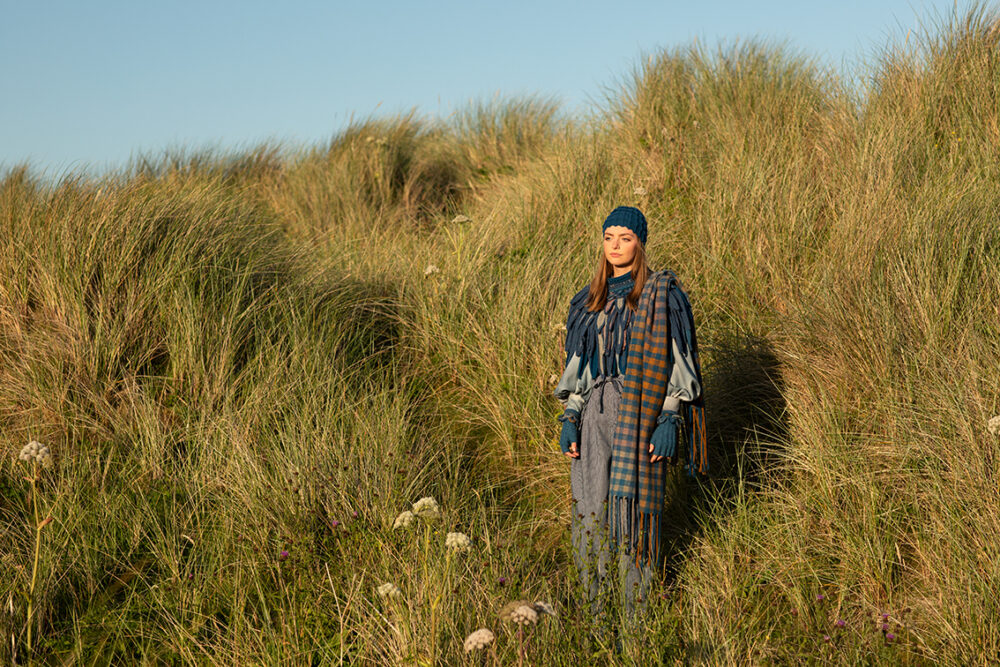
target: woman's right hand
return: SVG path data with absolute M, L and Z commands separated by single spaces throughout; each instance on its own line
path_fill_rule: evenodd
M 560 446 L 564 454 L 571 458 L 579 458 L 578 441 L 579 441 L 577 425 L 579 421 L 579 415 L 577 411 L 569 409 L 558 419 L 563 423 L 560 439 Z

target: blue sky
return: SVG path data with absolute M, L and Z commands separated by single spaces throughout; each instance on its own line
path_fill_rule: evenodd
M 429 2 L 177 1 L 92 1 L 0 0 L 0 172 L 23 161 L 47 175 L 120 166 L 135 152 L 157 153 L 169 148 L 244 148 L 269 139 L 295 145 L 325 142 L 352 119 L 416 109 L 421 114 L 445 116 L 472 100 L 536 93 L 558 99 L 567 113 L 592 108 L 609 87 L 622 80 L 643 54 L 695 41 L 713 45 L 742 36 L 781 40 L 838 68 L 850 69 L 867 60 L 889 40 L 953 10 L 951 0 L 886 0 L 815 2 L 809 0 L 645 2 L 523 2 Z

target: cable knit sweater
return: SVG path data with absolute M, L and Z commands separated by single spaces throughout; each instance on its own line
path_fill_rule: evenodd
M 627 307 L 625 298 L 635 285 L 630 272 L 607 280 L 608 296 L 605 308 L 597 313 L 587 311 L 584 305 L 589 293 L 589 285 L 581 289 L 571 300 L 566 326 L 567 330 L 565 370 L 553 393 L 566 409 L 573 409 L 580 413 L 591 392 L 596 378 L 603 375 L 608 377 L 623 376 L 627 367 L 628 345 L 634 313 Z M 690 353 L 682 355 L 674 341 L 673 346 L 673 366 L 662 410 L 678 410 L 681 400 L 691 401 L 697 398 L 701 389 Z

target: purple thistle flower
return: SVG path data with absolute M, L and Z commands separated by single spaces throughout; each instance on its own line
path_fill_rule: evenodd
M 843 619 L 839 619 L 834 623 L 837 627 L 841 628 L 845 627 L 846 623 Z
M 883 632 L 887 632 L 889 629 L 889 625 L 886 623 L 882 623 L 881 625 L 881 629 Z
M 288 551 L 286 550 L 282 550 L 279 555 L 279 560 L 285 560 L 288 556 Z
M 339 525 L 341 523 L 337 520 L 333 520 L 331 523 L 332 528 L 336 529 Z
M 505 577 L 501 576 L 498 581 L 498 582 L 500 586 L 504 586 L 505 585 L 507 580 L 506 579 Z
M 357 511 L 353 511 L 352 514 L 352 518 L 357 519 L 359 515 Z
M 882 619 L 884 620 L 888 620 L 889 616 L 889 613 L 885 612 L 881 614 Z
M 890 632 L 885 635 L 885 639 L 888 641 L 892 641 L 896 639 L 896 635 Z
M 830 642 L 831 639 L 829 635 L 824 635 L 823 638 L 824 642 Z
M 817 601 L 821 601 L 825 599 L 826 596 L 824 594 L 820 593 L 821 594 L 817 594 L 816 599 Z

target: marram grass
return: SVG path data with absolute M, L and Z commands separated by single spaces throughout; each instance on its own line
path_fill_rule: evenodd
M 18 663 L 482 664 L 974 664 L 1000 660 L 1000 435 L 1000 231 L 1000 32 L 994 15 L 977 6 L 875 54 L 860 82 L 851 86 L 800 53 L 750 40 L 712 50 L 693 46 L 648 55 L 590 119 L 567 119 L 545 98 L 485 102 L 443 121 L 404 116 L 356 123 L 324 145 L 295 155 L 269 145 L 237 154 L 180 154 L 143 158 L 106 177 L 43 182 L 22 166 L 0 178 L 0 437 L 7 455 L 0 477 L 0 658 Z M 694 484 L 675 474 L 667 500 L 665 575 L 640 626 L 621 625 L 620 643 L 578 607 L 568 535 L 568 470 L 558 446 L 551 375 L 561 369 L 565 307 L 596 266 L 601 219 L 620 203 L 642 206 L 649 219 L 652 265 L 677 271 L 693 301 L 704 363 L 713 475 Z M 503 621 L 499 612 L 516 601 L 553 608 L 526 626 Z M 48 447 L 50 465 L 30 470 L 18 454 L 30 440 Z

